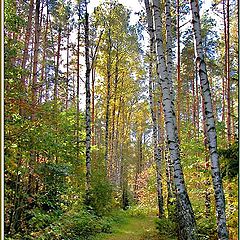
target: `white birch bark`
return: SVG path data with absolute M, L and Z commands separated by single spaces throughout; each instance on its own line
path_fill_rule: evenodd
M 149 100 L 150 104 L 151 114 L 153 125 L 153 131 L 154 151 L 154 159 L 156 164 L 157 190 L 158 202 L 159 216 L 160 218 L 164 216 L 163 199 L 162 191 L 161 166 L 161 151 L 160 146 L 158 143 L 158 135 L 161 133 L 158 133 L 158 127 L 156 113 L 154 110 L 153 93 L 152 71 L 152 66 L 154 51 L 154 39 L 153 24 L 153 20 L 151 14 L 147 14 L 148 28 L 148 30 L 150 38 L 150 54 L 149 75 Z M 147 13 L 148 13 L 150 13 L 150 9 L 149 0 L 145 0 L 145 5 Z
M 167 50 L 167 69 L 169 82 L 170 92 L 173 101 L 174 95 L 173 91 L 172 74 L 173 65 L 172 54 L 172 47 L 173 49 L 172 42 L 172 33 L 171 29 L 172 25 L 171 16 L 170 5 L 171 7 L 170 0 L 166 0 L 165 4 L 166 14 L 166 30 L 167 40 L 166 44 Z
M 198 2 L 193 0 L 189 0 L 191 7 L 192 16 L 192 20 L 194 35 L 194 40 L 196 61 L 198 68 L 198 73 L 200 78 L 200 82 L 202 91 L 202 95 L 205 107 L 206 124 L 207 130 L 208 144 L 211 161 L 212 178 L 214 189 L 216 206 L 216 210 L 218 230 L 218 237 L 220 240 L 224 240 L 228 239 L 228 233 L 226 224 L 225 203 L 224 195 L 221 176 L 220 174 L 219 161 L 217 150 L 217 138 L 212 105 L 211 95 L 207 73 L 206 65 L 204 60 L 204 56 L 202 44 L 200 20 Z
M 178 138 L 176 128 L 176 119 L 171 95 L 167 69 L 166 65 L 165 56 L 163 49 L 162 28 L 162 23 L 160 11 L 160 5 L 158 0 L 152 0 L 153 6 L 154 31 L 155 35 L 156 42 L 157 62 L 158 66 L 157 70 L 159 77 L 160 84 L 162 92 L 163 105 L 165 121 L 165 124 L 170 155 L 172 161 L 174 166 L 174 180 L 176 188 L 177 199 L 178 213 L 177 211 L 178 217 L 179 231 L 180 239 L 197 239 L 197 233 L 196 224 L 192 208 L 187 192 L 185 185 L 184 178 L 180 161 L 180 154 L 179 149 Z
M 166 0 L 165 2 L 166 20 L 166 31 L 167 41 L 166 45 L 167 49 L 167 69 L 169 84 L 170 92 L 172 103 L 172 108 L 174 108 L 174 100 L 175 96 L 173 88 L 172 74 L 173 70 L 172 47 L 173 49 L 172 42 L 172 27 L 171 8 L 171 4 L 170 0 Z M 171 176 L 169 180 L 170 180 L 169 183 L 170 183 L 169 193 L 170 197 L 173 197 L 172 192 L 171 193 L 172 189 L 175 189 L 173 181 L 172 182 L 173 176 L 173 163 L 171 159 L 170 158 L 166 158 L 166 163 L 169 176 Z M 175 126 L 177 126 L 176 122 L 176 118 L 175 117 L 174 122 Z M 171 202 L 172 206 L 174 203 L 175 202 Z M 178 137 L 177 133 L 176 131 L 176 136 Z M 160 97 L 159 100 L 160 102 Z

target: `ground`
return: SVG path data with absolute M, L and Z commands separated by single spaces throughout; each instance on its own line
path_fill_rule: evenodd
M 154 219 L 156 219 L 156 216 L 136 216 L 132 217 L 128 217 L 124 223 L 120 223 L 115 225 L 111 234 L 99 234 L 96 238 L 95 236 L 94 240 L 145 240 L 165 240 L 170 239 L 163 236 L 159 236 L 158 231 L 156 228 L 156 223 L 155 225 Z

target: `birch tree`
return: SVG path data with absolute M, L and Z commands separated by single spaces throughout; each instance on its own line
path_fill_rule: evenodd
M 168 145 L 170 153 L 170 157 L 173 163 L 174 171 L 174 181 L 176 186 L 177 206 L 177 214 L 178 218 L 179 230 L 180 239 L 197 239 L 197 233 L 196 224 L 192 208 L 185 185 L 183 173 L 181 164 L 180 160 L 180 156 L 178 138 L 176 128 L 176 118 L 173 106 L 173 101 L 171 96 L 170 87 L 170 80 L 168 79 L 168 75 L 163 45 L 162 30 L 162 22 L 160 9 L 160 5 L 158 0 L 152 0 L 153 8 L 153 12 L 154 32 L 156 41 L 157 65 L 157 70 L 159 78 L 159 82 L 161 87 L 162 93 L 162 97 L 165 121 L 166 132 L 167 134 Z M 151 11 L 147 13 L 151 16 Z
M 218 229 L 218 235 L 219 239 L 224 240 L 228 239 L 228 233 L 226 223 L 225 205 L 225 201 L 221 177 L 220 173 L 219 160 L 217 150 L 217 138 L 215 124 L 214 120 L 212 102 L 211 95 L 208 78 L 206 66 L 204 59 L 204 55 L 203 51 L 201 33 L 200 19 L 198 1 L 191 0 L 190 3 L 192 15 L 192 22 L 194 34 L 194 40 L 197 69 L 199 75 L 203 98 L 205 108 L 206 126 L 207 128 L 208 146 L 211 160 L 212 178 L 215 196 L 216 208 L 217 221 Z
M 91 158 L 90 154 L 91 144 L 91 113 L 90 106 L 91 102 L 90 83 L 90 73 L 91 69 L 90 67 L 89 46 L 89 16 L 87 8 L 87 1 L 85 0 L 84 5 L 85 3 L 85 26 L 84 24 L 85 32 L 85 58 L 86 70 L 85 74 L 86 80 L 85 80 L 86 100 L 86 174 L 87 192 L 89 191 L 91 184 Z
M 154 39 L 153 24 L 153 20 L 151 14 L 147 14 L 148 30 L 148 31 L 150 38 L 150 53 L 149 74 L 149 98 L 151 113 L 153 128 L 153 136 L 154 154 L 154 158 L 156 165 L 156 169 L 157 175 L 156 173 L 157 181 L 157 192 L 158 200 L 159 218 L 163 217 L 164 213 L 163 206 L 163 200 L 161 182 L 161 155 L 161 151 L 160 147 L 158 143 L 158 135 L 161 133 L 158 133 L 158 128 L 156 112 L 154 109 L 153 92 L 153 84 L 152 77 L 153 79 L 152 72 L 153 63 L 154 47 Z M 150 1 L 146 0 L 144 2 L 147 13 L 150 13 L 150 7 L 149 2 Z

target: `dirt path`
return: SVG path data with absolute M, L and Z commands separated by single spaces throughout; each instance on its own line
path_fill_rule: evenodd
M 147 240 L 157 240 L 164 239 L 157 236 L 157 232 L 155 223 L 154 222 L 154 218 L 156 217 L 151 216 L 147 216 L 145 217 L 128 217 L 126 222 L 116 225 L 113 230 L 113 233 L 109 234 L 101 234 L 95 238 L 93 239 L 96 240 Z

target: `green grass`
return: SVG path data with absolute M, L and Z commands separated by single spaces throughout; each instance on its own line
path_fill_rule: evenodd
M 115 222 L 112 227 L 112 233 L 107 233 L 109 234 L 103 233 L 99 234 L 93 238 L 91 239 L 94 240 L 147 240 L 174 240 L 174 238 L 170 239 L 165 236 L 159 236 L 158 230 L 156 228 L 156 224 L 154 220 L 156 219 L 156 216 L 126 216 L 123 218 L 125 219 L 120 222 Z

